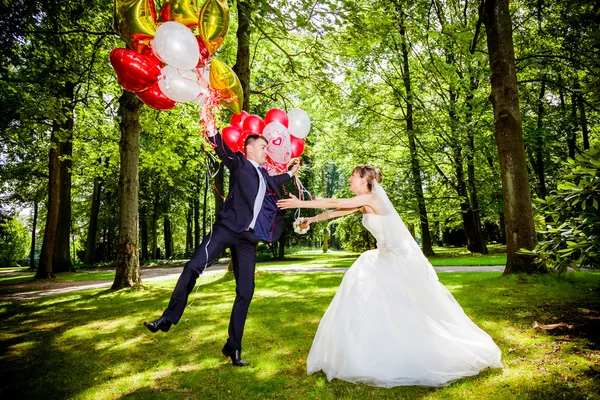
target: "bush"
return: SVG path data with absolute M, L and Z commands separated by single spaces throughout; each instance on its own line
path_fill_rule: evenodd
M 12 217 L 0 219 L 0 266 L 9 266 L 7 267 L 19 266 L 17 261 L 21 260 L 27 256 L 30 243 L 30 240 L 27 229 L 21 222 Z
M 544 214 L 547 224 L 547 230 L 542 232 L 544 236 L 544 240 L 540 242 L 534 251 L 537 257 L 537 262 L 554 269 L 560 274 L 566 271 L 569 266 L 577 270 L 579 266 L 588 267 L 599 267 L 600 247 L 600 149 L 593 148 L 576 157 L 576 160 L 569 159 L 565 164 L 571 170 L 563 182 L 559 184 L 556 191 L 544 199 L 537 200 L 537 210 Z

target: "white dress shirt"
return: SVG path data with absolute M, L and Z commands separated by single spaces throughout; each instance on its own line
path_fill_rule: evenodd
M 255 199 L 253 211 L 253 218 L 248 228 L 254 229 L 255 224 L 259 213 L 261 209 L 265 194 L 267 189 L 267 185 L 266 181 L 264 177 L 259 169 L 258 163 L 252 160 L 248 159 L 248 160 L 255 168 L 257 172 L 259 179 L 259 186 L 257 195 Z

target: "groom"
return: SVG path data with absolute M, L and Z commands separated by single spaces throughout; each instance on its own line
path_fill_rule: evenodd
M 154 321 L 143 323 L 153 334 L 159 330 L 167 332 L 173 324 L 177 324 L 183 313 L 189 296 L 199 275 L 228 247 L 231 251 L 231 257 L 236 283 L 236 296 L 231 314 L 228 339 L 221 352 L 230 358 L 234 366 L 245 366 L 249 364 L 241 358 L 243 330 L 255 286 L 254 277 L 256 257 L 256 246 L 259 240 L 270 242 L 276 241 L 280 235 L 283 222 L 283 215 L 276 204 L 280 196 L 278 186 L 288 181 L 299 170 L 299 163 L 295 164 L 289 172 L 271 177 L 262 166 L 266 163 L 268 140 L 260 135 L 254 134 L 247 137 L 244 146 L 245 154 L 233 151 L 225 144 L 221 135 L 217 134 L 209 138 L 219 157 L 230 171 L 228 195 L 224 202 L 211 232 L 196 249 L 195 253 L 185 266 L 172 294 L 169 304 L 161 317 Z

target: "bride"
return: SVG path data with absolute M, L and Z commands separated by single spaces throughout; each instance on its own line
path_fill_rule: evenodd
M 338 290 L 321 321 L 308 356 L 307 369 L 308 374 L 322 370 L 330 381 L 335 378 L 354 383 L 360 382 L 379 387 L 389 387 L 415 385 L 440 386 L 457 379 L 478 374 L 485 367 L 501 367 L 501 351 L 488 334 L 471 321 L 451 294 L 438 280 L 436 273 L 410 234 L 379 183 L 381 178 L 380 172 L 367 164 L 355 167 L 349 180 L 350 190 L 357 195 L 346 199 L 322 199 L 314 201 L 301 201 L 294 197 L 278 201 L 279 208 L 333 208 L 321 214 L 302 220 L 303 225 L 349 214 L 356 211 L 363 212 L 362 224 L 377 238 L 377 249 L 364 252 L 347 271 Z

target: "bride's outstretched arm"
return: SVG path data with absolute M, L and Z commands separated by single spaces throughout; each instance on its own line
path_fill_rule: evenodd
M 322 213 L 312 217 L 306 218 L 305 219 L 308 223 L 319 222 L 347 215 L 356 211 L 360 211 L 360 208 L 342 208 L 344 209 L 327 210 Z
M 324 220 L 332 219 L 350 214 L 356 211 L 360 211 L 360 208 L 345 208 L 343 209 L 327 210 L 322 213 L 312 217 L 302 218 L 301 228 L 305 228 L 312 223 L 326 221 Z
M 356 209 L 365 206 L 372 206 L 374 199 L 373 194 L 363 194 L 349 198 L 335 199 L 328 198 L 308 201 L 300 200 L 294 195 L 290 194 L 290 198 L 278 200 L 278 207 L 282 209 L 297 208 L 322 208 L 349 209 L 351 208 Z

